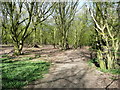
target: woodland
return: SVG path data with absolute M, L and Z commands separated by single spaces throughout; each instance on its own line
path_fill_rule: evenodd
M 79 0 L 74 1 L 60 2 L 48 2 L 44 1 L 38 2 L 0 2 L 0 42 L 0 58 L 1 64 L 0 62 L 1 69 L 0 74 L 1 72 L 1 88 L 5 89 L 32 88 L 30 89 L 39 88 L 106 88 L 120 88 L 120 83 L 119 85 L 120 79 L 119 77 L 120 73 L 120 2 L 83 2 Z

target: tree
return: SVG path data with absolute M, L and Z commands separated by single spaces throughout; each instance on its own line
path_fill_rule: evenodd
M 38 3 L 40 2 L 31 2 L 28 3 L 24 2 L 26 3 L 20 2 L 2 2 L 1 4 L 2 16 L 6 17 L 1 20 L 3 20 L 2 22 L 2 26 L 4 29 L 2 30 L 4 30 L 8 29 L 9 31 L 14 44 L 14 51 L 15 49 L 14 53 L 17 55 L 19 55 L 23 52 L 20 51 L 22 51 L 25 39 L 34 31 L 36 32 L 36 28 L 38 24 L 39 24 L 48 18 L 51 14 L 49 11 L 51 11 L 51 7 L 52 8 L 54 4 L 49 5 L 51 4 L 43 2 Z M 7 20 L 7 24 L 6 22 Z
M 32 16 L 33 7 L 34 3 L 26 3 L 18 2 L 20 3 L 10 2 L 5 2 L 1 3 L 1 5 L 3 14 L 2 12 L 3 16 L 2 14 L 3 17 L 5 14 L 5 18 L 3 18 L 3 20 L 2 25 L 4 29 L 2 30 L 7 29 L 8 29 L 10 33 L 11 37 L 13 41 L 14 45 L 15 54 L 20 55 L 18 54 L 22 54 L 21 53 L 23 46 L 24 41 L 31 32 L 26 33 L 28 32 L 27 31 L 31 22 Z M 3 21 L 7 21 L 7 25 L 5 22 Z
M 59 3 L 55 3 L 57 4 L 55 8 L 55 11 L 53 17 L 55 20 L 55 24 L 56 22 L 57 27 L 60 32 L 61 35 L 60 44 L 63 50 L 64 49 L 65 50 L 69 48 L 68 39 L 68 32 L 72 23 L 73 19 L 74 21 L 74 16 L 75 16 L 78 3 L 79 2 L 57 2 Z
M 52 15 L 52 14 L 54 10 L 54 8 L 56 4 L 55 3 L 43 2 L 35 2 L 34 13 L 34 17 L 32 19 L 33 27 L 35 32 L 34 35 L 34 39 L 35 37 L 34 41 L 35 39 L 34 44 L 38 43 L 37 42 L 37 38 L 36 35 L 37 31 L 37 27 L 42 26 L 42 24 L 45 24 L 43 22 L 48 19 L 49 16 Z M 43 32 L 39 33 L 42 34 L 42 33 Z M 42 41 L 42 36 L 41 39 Z
M 94 5 L 95 5 L 94 9 L 94 13 L 92 9 L 93 8 L 89 9 L 89 10 L 91 14 L 91 16 L 95 24 L 95 28 L 97 36 L 97 42 L 99 43 L 95 43 L 100 47 L 97 50 L 97 54 L 98 62 L 100 66 L 100 68 L 105 69 L 112 69 L 116 68 L 118 57 L 117 54 L 120 43 L 119 42 L 119 36 L 120 36 L 118 32 L 119 32 L 119 29 L 116 27 L 120 24 L 119 23 L 117 20 L 117 16 L 116 18 L 117 12 L 116 14 L 116 9 L 115 4 L 117 3 L 103 2 L 105 3 L 101 2 L 95 2 Z

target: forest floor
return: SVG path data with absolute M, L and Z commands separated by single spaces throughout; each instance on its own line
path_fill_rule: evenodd
M 98 70 L 93 66 L 89 66 L 88 64 L 88 60 L 90 60 L 90 52 L 88 48 L 89 47 L 84 47 L 80 49 L 71 49 L 66 51 L 62 51 L 59 49 L 54 49 L 52 46 L 48 45 L 49 46 L 45 46 L 38 48 L 24 48 L 23 51 L 24 52 L 27 54 L 25 55 L 18 56 L 21 57 L 29 56 L 34 57 L 35 55 L 39 55 L 40 57 L 36 59 L 33 60 L 37 61 L 35 60 L 41 60 L 48 61 L 52 63 L 49 70 L 49 73 L 44 75 L 44 78 L 42 79 L 37 80 L 33 82 L 28 85 L 27 85 L 22 88 L 28 88 L 32 89 L 37 88 L 118 88 L 119 84 L 118 80 L 114 80 L 110 78 L 114 78 L 119 76 L 118 75 L 114 75 L 109 73 L 105 73 Z M 13 49 L 13 47 L 8 47 L 6 46 L 1 48 L 0 54 L 7 53 L 12 54 L 8 52 L 11 52 Z

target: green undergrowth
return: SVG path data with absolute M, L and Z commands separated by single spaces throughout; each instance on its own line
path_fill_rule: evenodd
M 110 70 L 97 68 L 99 70 L 105 73 L 118 74 L 120 74 L 120 69 L 112 69 Z
M 106 69 L 102 69 L 100 68 L 98 62 L 97 64 L 98 60 L 96 58 L 94 59 L 88 60 L 88 65 L 91 66 L 95 66 L 97 70 L 101 71 L 105 73 L 118 74 L 120 74 L 120 69 L 119 68 L 117 69 L 109 69 L 111 70 Z
M 24 57 L 20 59 L 22 60 L 17 60 L 13 61 L 12 58 L 9 57 L 4 55 L 1 59 L 0 57 L 0 61 L 2 61 L 2 63 L 0 65 L 2 68 L 2 88 L 5 89 L 11 88 L 12 89 L 20 88 L 37 79 L 39 79 L 43 78 L 43 74 L 48 73 L 48 71 L 50 64 L 49 62 L 41 61 L 40 60 L 36 61 L 32 60 L 32 58 L 28 57 Z

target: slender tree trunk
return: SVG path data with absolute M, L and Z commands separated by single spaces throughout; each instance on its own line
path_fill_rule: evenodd
M 68 41 L 66 36 L 65 43 L 65 50 L 69 49 L 69 46 Z
M 40 29 L 40 42 L 42 46 L 43 43 L 43 31 L 42 33 L 43 27 L 41 31 Z
M 78 45 L 78 39 L 77 30 L 75 30 L 75 37 L 74 48 L 77 49 Z
M 56 47 L 56 38 L 55 40 L 56 36 L 56 29 L 54 29 L 53 34 L 53 45 L 55 49 Z

